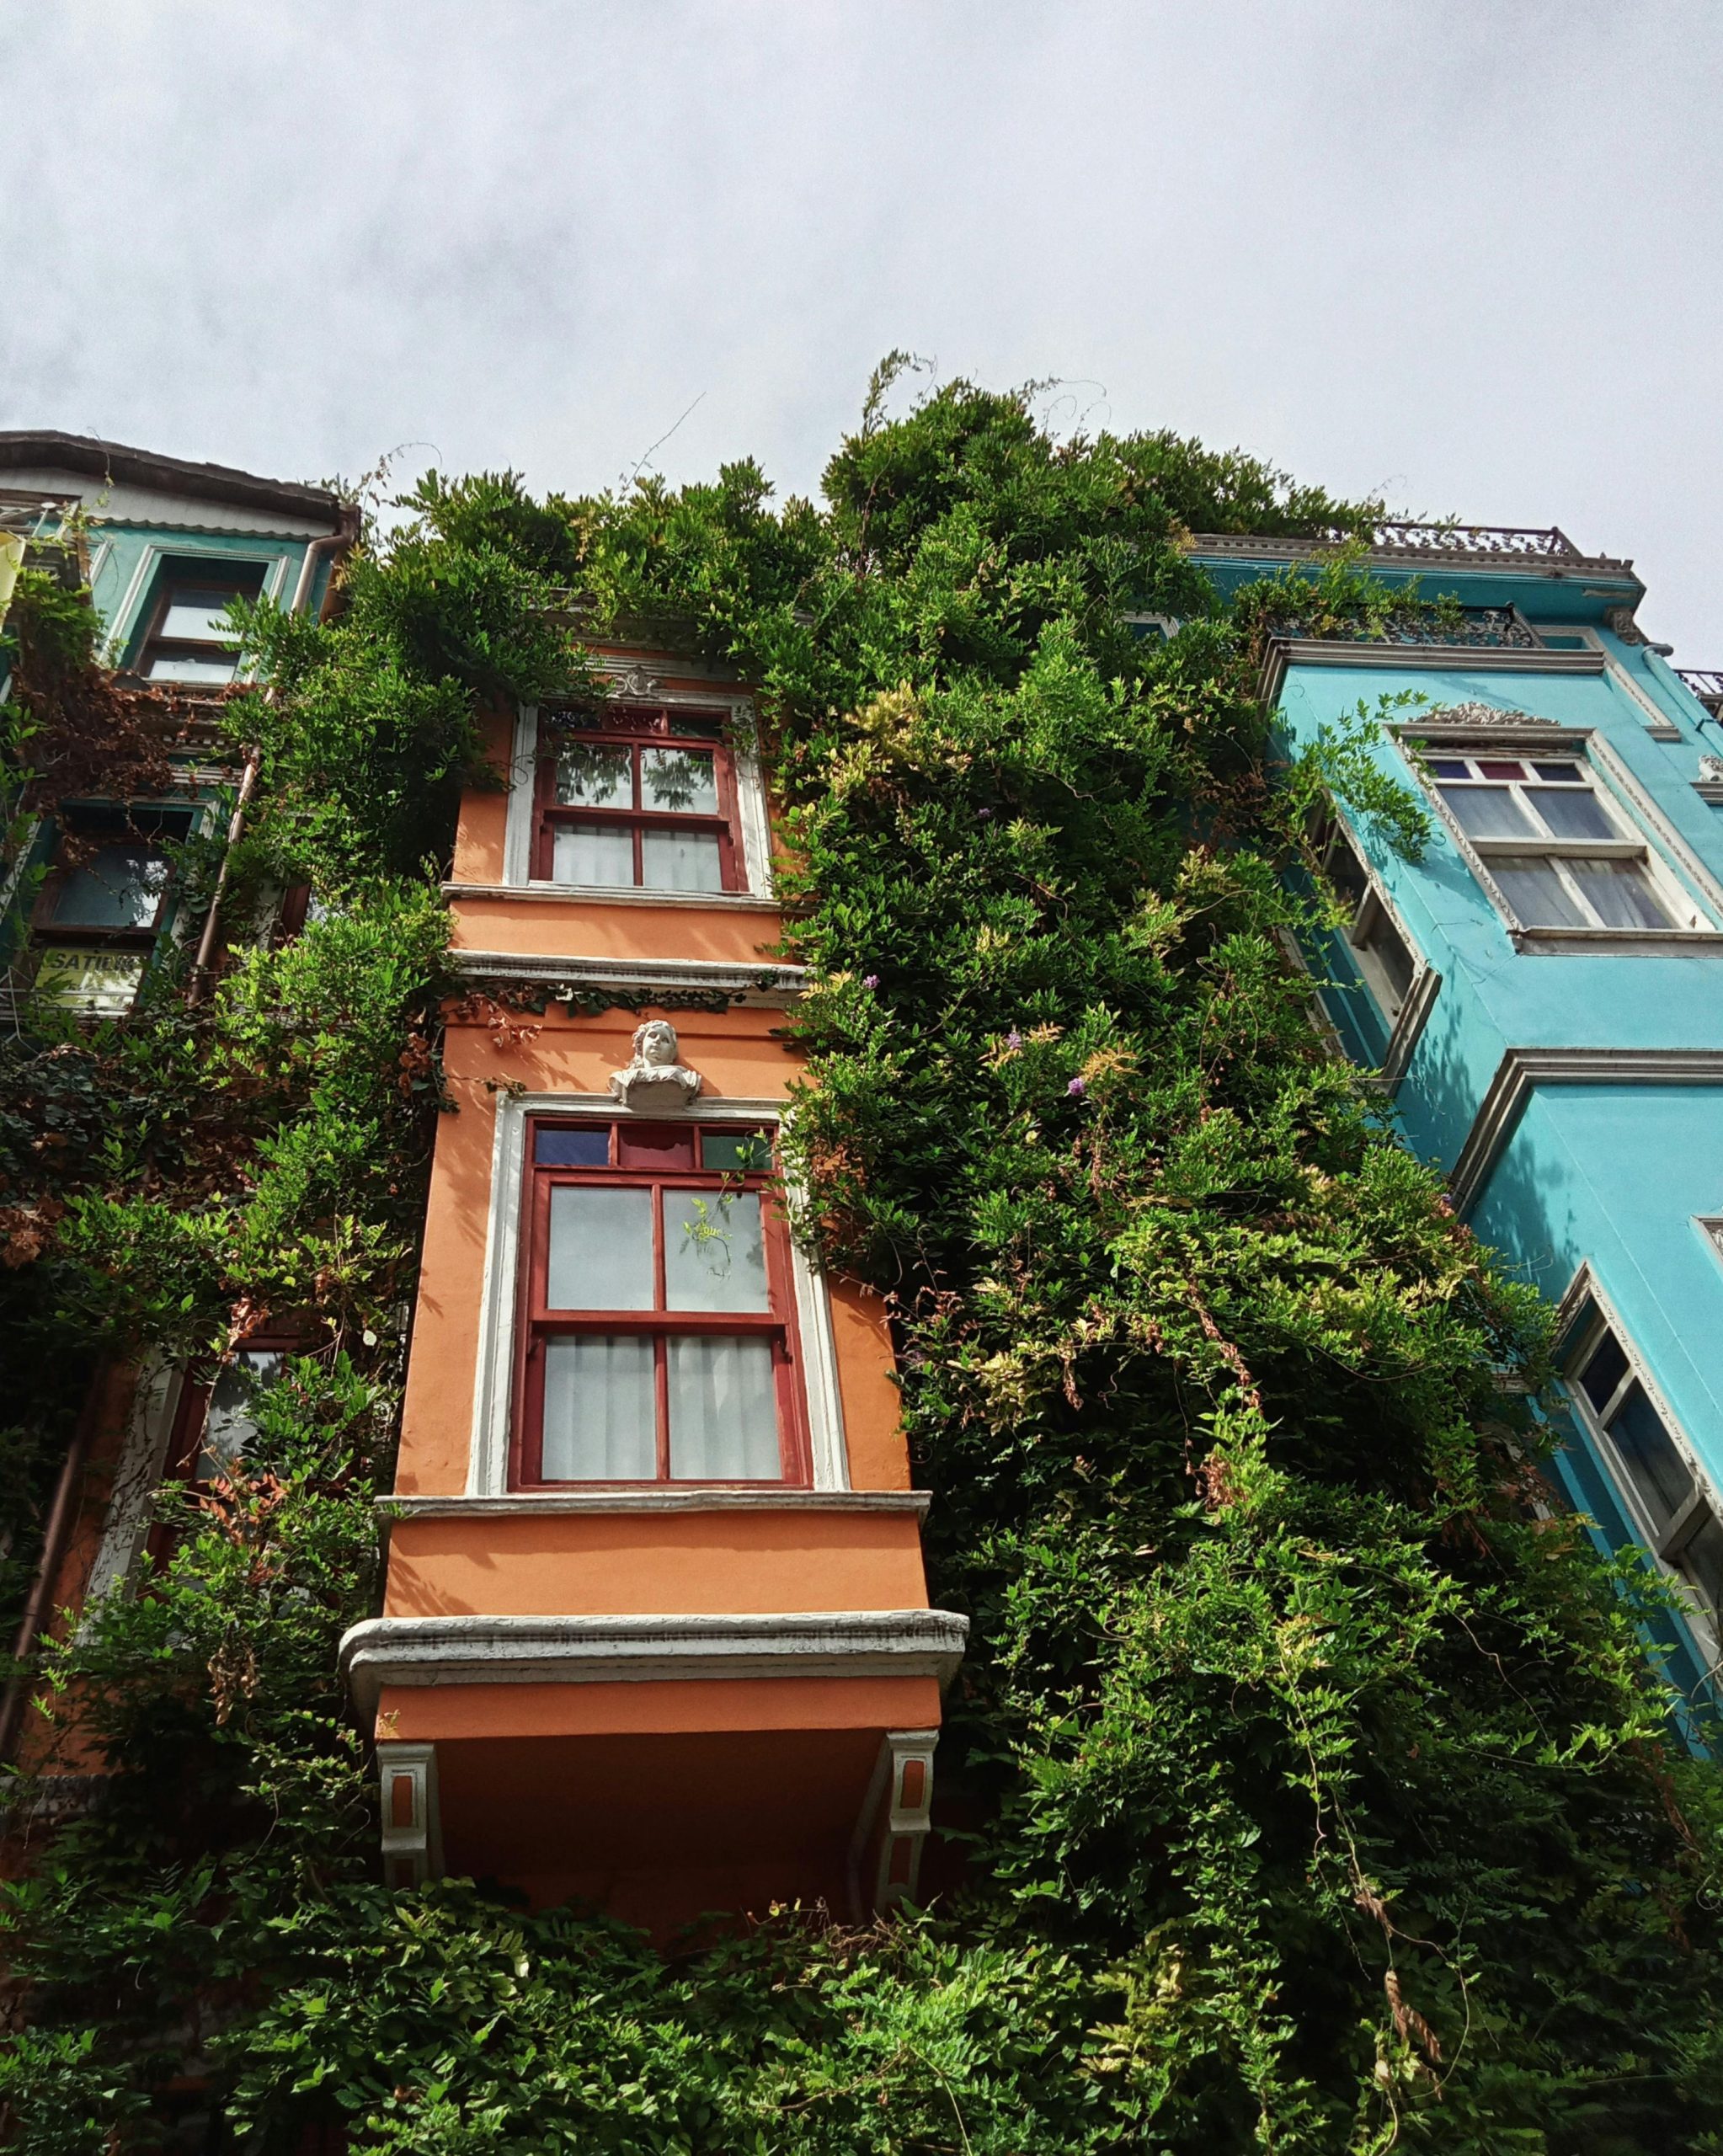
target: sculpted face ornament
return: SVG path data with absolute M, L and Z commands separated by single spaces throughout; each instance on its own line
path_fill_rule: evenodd
M 609 1090 L 629 1110 L 658 1113 L 683 1109 L 691 1104 L 702 1088 L 701 1075 L 680 1063 L 677 1032 L 667 1021 L 645 1022 L 633 1033 L 632 1059 L 626 1069 L 612 1073 Z

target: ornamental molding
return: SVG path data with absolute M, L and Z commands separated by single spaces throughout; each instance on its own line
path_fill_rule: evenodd
M 808 1677 L 934 1677 L 943 1687 L 954 1676 L 968 1643 L 968 1620 L 950 1610 L 922 1609 L 709 1614 L 472 1615 L 378 1618 L 354 1625 L 341 1640 L 338 1664 L 365 1726 L 373 1724 L 382 1687 L 424 1688 L 454 1684 L 580 1683 Z
M 563 992 L 589 989 L 627 990 L 650 1001 L 653 991 L 679 994 L 723 995 L 738 1001 L 787 1005 L 797 1000 L 806 988 L 806 968 L 779 964 L 752 966 L 709 961 L 648 958 L 628 959 L 582 956 L 552 957 L 531 953 L 458 949 L 450 953 L 455 972 L 474 981 L 526 981 Z
M 1699 762 L 1699 775 L 1693 783 L 1701 799 L 1712 805 L 1723 805 L 1723 756 L 1708 754 L 1700 755 Z
M 1278 701 L 1289 667 L 1352 668 L 1468 676 L 1503 673 L 1534 674 L 1548 676 L 1599 676 L 1607 671 L 1603 651 L 1557 651 L 1514 647 L 1399 643 L 1303 638 L 1271 638 L 1258 686 L 1262 700 L 1271 706 Z
M 1479 1107 L 1449 1178 L 1451 1203 L 1462 1219 L 1475 1208 L 1537 1086 L 1560 1085 L 1723 1085 L 1723 1047 L 1702 1049 L 1564 1048 L 1511 1047 L 1506 1051 Z
M 376 1511 L 386 1520 L 445 1519 L 472 1518 L 587 1516 L 630 1513 L 676 1514 L 724 1512 L 776 1513 L 787 1512 L 898 1514 L 922 1518 L 928 1511 L 931 1494 L 924 1491 L 851 1491 L 663 1486 L 648 1489 L 600 1488 L 486 1495 L 460 1493 L 394 1495 L 376 1500 Z
M 1544 728 L 1564 731 L 1561 722 L 1530 713 L 1473 701 L 1433 708 L 1423 720 L 1409 723 L 1414 728 L 1420 724 L 1466 729 Z
M 699 1096 L 704 1084 L 700 1074 L 680 1062 L 680 1046 L 675 1027 L 666 1020 L 654 1018 L 638 1026 L 632 1035 L 632 1054 L 628 1065 L 611 1074 L 608 1092 L 632 1113 L 664 1113 L 687 1109 Z

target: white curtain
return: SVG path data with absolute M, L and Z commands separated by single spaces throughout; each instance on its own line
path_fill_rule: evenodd
M 781 1472 L 771 1345 L 757 1337 L 675 1336 L 668 1342 L 670 1473 L 673 1479 L 776 1480 Z
M 710 832 L 686 832 L 664 828 L 648 828 L 643 836 L 643 884 L 647 889 L 715 893 L 723 888 L 718 837 Z
M 547 1481 L 652 1480 L 657 1475 L 653 1342 L 648 1336 L 574 1335 L 547 1341 L 541 1477 Z
M 650 1309 L 654 1305 L 651 1192 L 644 1189 L 558 1184 L 550 1192 L 547 1305 L 558 1310 L 630 1310 Z

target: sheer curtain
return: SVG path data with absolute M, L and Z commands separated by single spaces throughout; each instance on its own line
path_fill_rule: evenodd
M 579 1334 L 552 1338 L 545 1345 L 545 1383 L 541 1476 L 546 1481 L 652 1480 L 657 1474 L 653 1341 L 647 1336 Z
M 673 1479 L 775 1480 L 781 1471 L 771 1345 L 757 1337 L 673 1336 L 668 1342 L 671 1476 Z

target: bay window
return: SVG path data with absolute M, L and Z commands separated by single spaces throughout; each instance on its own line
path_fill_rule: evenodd
M 1344 931 L 1359 972 L 1390 1028 L 1399 1018 L 1417 974 L 1419 961 L 1371 881 L 1354 841 L 1337 816 L 1328 811 L 1322 816 L 1315 835 L 1322 869 L 1349 912 Z
M 1528 929 L 1659 931 L 1710 926 L 1656 861 L 1646 840 L 1602 787 L 1579 750 L 1517 755 L 1432 748 L 1423 753 L 1423 770 L 1520 925 Z
M 537 767 L 532 875 L 536 879 L 570 886 L 717 893 L 744 889 L 733 758 L 719 734 L 719 724 L 683 712 L 626 708 L 587 721 L 566 719 L 548 728 Z
M 728 1125 L 535 1118 L 529 1127 L 520 1289 L 522 1309 L 512 1475 L 517 1487 L 598 1483 L 808 1482 L 807 1447 L 799 1389 L 790 1246 L 773 1187 L 771 1146 L 766 1133 Z

